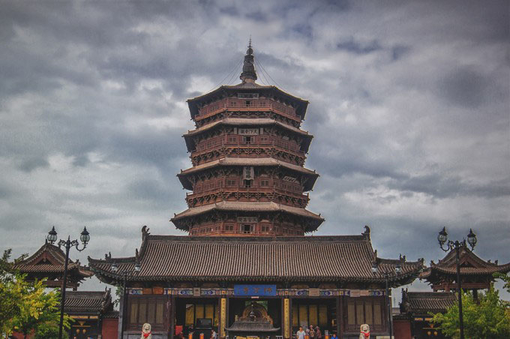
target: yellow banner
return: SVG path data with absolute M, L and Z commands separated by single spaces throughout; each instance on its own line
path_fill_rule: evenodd
M 285 298 L 284 301 L 284 336 L 286 339 L 291 337 L 290 324 L 290 300 L 287 298 Z
M 227 299 L 225 298 L 221 298 L 220 305 L 220 316 L 221 320 L 220 325 L 220 336 L 221 338 L 225 338 L 226 334 L 225 333 L 225 328 L 227 325 L 226 323 L 227 313 L 226 307 L 227 309 Z

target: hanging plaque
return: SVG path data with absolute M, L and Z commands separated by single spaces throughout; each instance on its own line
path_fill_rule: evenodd
M 250 166 L 245 166 L 243 169 L 243 179 L 246 180 L 253 180 L 254 178 L 254 167 Z

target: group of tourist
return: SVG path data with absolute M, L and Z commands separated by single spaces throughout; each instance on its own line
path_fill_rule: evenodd
M 304 330 L 303 327 L 299 327 L 299 329 L 296 334 L 296 339 L 321 339 L 323 338 L 322 333 L 319 327 L 319 326 L 314 327 L 312 324 Z M 332 338 L 336 338 L 336 334 L 334 334 Z

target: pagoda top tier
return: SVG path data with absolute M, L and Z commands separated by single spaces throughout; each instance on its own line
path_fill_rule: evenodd
M 244 59 L 243 70 L 240 77 L 242 82 L 236 85 L 223 85 L 216 89 L 210 92 L 187 100 L 192 119 L 200 114 L 200 109 L 210 103 L 216 102 L 225 98 L 230 98 L 235 97 L 245 99 L 257 99 L 261 97 L 272 99 L 285 105 L 293 107 L 298 117 L 302 120 L 305 118 L 306 110 L 309 103 L 307 100 L 297 97 L 287 93 L 275 86 L 268 86 L 256 84 L 257 76 L 254 64 L 254 60 L 253 49 L 250 43 Z

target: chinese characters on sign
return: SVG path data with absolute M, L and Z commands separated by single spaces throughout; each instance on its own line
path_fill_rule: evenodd
M 238 223 L 256 223 L 258 222 L 258 218 L 256 217 L 238 217 L 237 220 Z
M 277 296 L 276 285 L 234 285 L 234 295 L 239 296 Z
M 258 135 L 259 133 L 259 129 L 257 128 L 239 128 L 238 130 L 238 134 L 241 135 L 248 135 L 246 136 Z
M 253 180 L 254 176 L 254 167 L 252 166 L 245 166 L 243 169 L 243 179 L 246 180 Z

